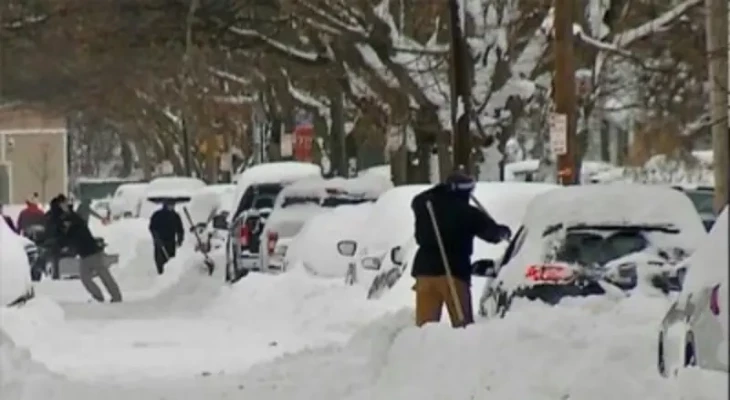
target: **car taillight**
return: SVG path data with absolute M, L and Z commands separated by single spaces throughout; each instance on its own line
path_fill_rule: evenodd
M 573 270 L 568 267 L 560 265 L 529 265 L 526 271 L 525 276 L 528 280 L 536 282 L 563 282 L 570 281 L 575 275 Z
M 710 309 L 713 314 L 713 315 L 718 316 L 720 313 L 720 305 L 719 294 L 720 286 L 719 284 L 715 286 L 714 286 L 710 294 L 710 300 L 709 305 Z
M 250 236 L 251 233 L 249 227 L 245 224 L 244 224 L 240 227 L 239 236 L 239 242 L 241 246 L 249 246 Z
M 268 252 L 270 255 L 274 253 L 278 239 L 278 234 L 275 232 L 268 232 L 267 239 L 267 246 Z

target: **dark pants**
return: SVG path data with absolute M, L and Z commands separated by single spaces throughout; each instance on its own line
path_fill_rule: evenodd
M 174 241 L 165 241 L 161 242 L 155 243 L 154 250 L 154 257 L 157 270 L 161 276 L 164 272 L 164 266 L 167 262 L 171 258 L 175 256 L 176 247 Z
M 443 305 L 446 306 L 453 327 L 463 327 L 474 322 L 472 308 L 470 287 L 469 283 L 459 279 L 453 278 L 457 298 L 463 314 L 464 320 L 459 320 L 457 312 L 457 305 L 449 287 L 449 281 L 446 276 L 425 276 L 421 277 L 417 277 L 414 289 L 416 293 L 416 325 L 420 327 L 429 322 L 439 322 L 441 317 Z

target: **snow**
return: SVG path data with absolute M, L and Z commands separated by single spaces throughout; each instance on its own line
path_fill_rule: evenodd
M 286 261 L 290 268 L 304 267 L 307 271 L 317 276 L 333 278 L 344 278 L 346 271 L 347 265 L 351 258 L 340 255 L 337 250 L 337 243 L 341 240 L 356 240 L 361 229 L 367 224 L 375 205 L 368 203 L 355 205 L 344 205 L 315 216 L 307 221 L 299 232 L 289 244 L 286 254 Z
M 667 187 L 632 184 L 613 183 L 584 186 L 563 187 L 555 189 L 533 198 L 527 208 L 523 222 L 527 228 L 524 242 L 520 249 L 500 272 L 500 278 L 506 286 L 523 284 L 524 266 L 543 261 L 545 255 L 544 240 L 544 233 L 547 228 L 561 224 L 565 226 L 580 224 L 596 225 L 605 224 L 670 224 L 681 231 L 676 236 L 672 234 L 674 244 L 691 252 L 706 235 L 701 219 L 690 200 L 682 193 Z
M 728 207 L 725 207 L 724 211 L 720 214 L 706 239 L 701 242 L 695 251 L 687 261 L 689 268 L 683 284 L 683 293 L 689 293 L 694 292 L 704 287 L 711 286 L 719 282 L 728 282 L 728 268 L 720 267 L 730 265 L 730 261 L 728 258 Z
M 235 189 L 235 185 L 223 184 L 217 185 L 210 185 L 202 188 L 193 194 L 190 201 L 187 206 L 194 223 L 206 222 L 218 211 L 226 208 L 230 203 L 230 199 Z
M 376 199 L 383 193 L 393 187 L 392 183 L 389 179 L 377 174 L 367 174 L 355 178 L 347 179 L 338 177 L 327 179 L 319 177 L 302 179 L 287 186 L 283 189 L 277 197 L 274 207 L 275 210 L 281 208 L 286 199 L 294 197 L 307 197 L 323 199 L 329 196 L 328 191 L 333 190 L 349 195 L 357 197 L 361 196 L 367 199 Z
M 275 183 L 279 182 L 286 183 L 306 178 L 321 177 L 321 168 L 315 164 L 303 162 L 287 161 L 285 162 L 276 162 L 256 165 L 245 170 L 238 175 L 235 192 L 231 205 L 232 209 L 228 210 L 231 214 L 248 188 L 253 185 L 268 183 Z
M 359 240 L 360 233 L 409 238 L 412 227 L 410 200 L 429 185 L 415 185 L 390 189 L 374 204 L 343 206 L 313 218 L 291 245 L 300 247 L 303 259 L 312 259 L 321 275 L 313 276 L 302 267 L 277 275 L 252 273 L 234 285 L 224 285 L 220 267 L 211 278 L 202 269 L 201 256 L 185 245 L 168 265 L 166 275 L 156 276 L 145 219 L 130 219 L 91 229 L 104 237 L 123 259 L 112 270 L 125 294 L 124 304 L 87 304 L 88 296 L 78 281 L 40 281 L 34 299 L 22 307 L 0 308 L 0 391 L 4 400 L 65 399 L 147 400 L 248 398 L 267 400 L 306 399 L 339 400 L 392 399 L 579 399 L 714 400 L 727 397 L 727 385 L 707 382 L 684 374 L 673 380 L 661 379 L 655 369 L 657 328 L 673 298 L 641 294 L 620 299 L 607 296 L 569 299 L 554 307 L 517 298 L 504 320 L 481 320 L 466 329 L 450 330 L 447 320 L 418 329 L 414 327 L 412 281 L 401 279 L 391 291 L 377 300 L 366 300 L 362 286 L 348 286 L 343 283 L 344 260 L 335 255 L 337 237 Z M 541 210 L 539 222 L 572 215 L 594 215 L 603 219 L 617 215 L 659 217 L 669 214 L 677 224 L 684 223 L 686 205 L 661 188 L 632 185 L 604 185 L 550 190 L 550 185 L 491 183 L 478 183 L 477 195 L 498 221 L 514 226 Z M 580 205 L 579 189 L 594 196 L 587 208 Z M 620 187 L 632 203 L 605 194 Z M 222 267 L 224 253 L 216 250 L 211 257 Z M 654 208 L 670 210 L 652 212 L 641 200 L 649 197 Z M 481 290 L 478 277 L 472 287 L 474 301 Z M 531 196 L 538 208 L 521 211 Z M 727 265 L 727 259 L 707 259 L 717 265 Z M 727 210 L 722 217 L 727 241 Z M 723 231 L 719 222 L 712 234 Z
M 151 180 L 145 191 L 145 198 L 162 197 L 168 198 L 171 197 L 190 197 L 194 191 L 198 190 L 206 186 L 205 182 L 196 178 L 171 176 L 169 177 L 162 177 Z
M 125 212 L 129 212 L 135 215 L 137 211 L 137 208 L 143 198 L 148 185 L 147 183 L 131 183 L 129 184 L 123 184 L 118 187 L 111 200 L 109 206 L 112 217 L 122 216 Z
M 6 225 L 4 218 L 0 218 L 0 307 L 10 304 L 28 293 L 32 289 L 32 285 L 30 277 L 30 267 L 27 256 L 24 249 L 25 242 Z

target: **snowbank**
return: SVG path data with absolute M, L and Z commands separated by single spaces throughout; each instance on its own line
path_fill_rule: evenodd
M 357 205 L 344 205 L 316 216 L 307 221 L 302 229 L 289 244 L 286 255 L 286 262 L 293 267 L 303 265 L 309 272 L 322 277 L 341 278 L 345 276 L 347 265 L 351 258 L 345 257 L 339 254 L 336 247 L 338 242 L 345 239 L 356 240 L 359 232 L 370 217 L 374 204 L 364 203 Z
M 7 226 L 4 219 L 0 217 L 0 307 L 7 305 L 29 293 L 32 289 L 32 284 L 30 276 L 30 267 L 28 259 L 24 249 L 25 242 Z
M 726 266 L 730 265 L 730 261 L 728 258 L 728 208 L 726 207 L 716 221 L 711 231 L 705 240 L 702 241 L 693 254 L 687 261 L 691 269 L 683 283 L 683 293 L 690 293 L 719 282 L 728 282 L 728 268 L 716 267 L 717 266 Z M 705 267 L 695 270 L 691 265 L 700 265 Z

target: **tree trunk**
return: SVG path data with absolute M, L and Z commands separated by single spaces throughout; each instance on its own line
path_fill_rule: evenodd
M 707 43 L 710 91 L 710 97 L 711 117 L 713 122 L 712 129 L 712 138 L 715 186 L 714 208 L 719 213 L 728 203 L 728 169 L 729 145 L 728 138 L 729 134 L 728 123 L 728 80 L 728 7 L 727 0 L 706 0 L 707 18 Z
M 348 158 L 346 153 L 345 132 L 344 100 L 341 89 L 338 85 L 332 85 L 329 96 L 330 100 L 330 117 L 331 123 L 329 135 L 332 170 L 331 172 L 335 176 L 347 177 L 348 173 Z

